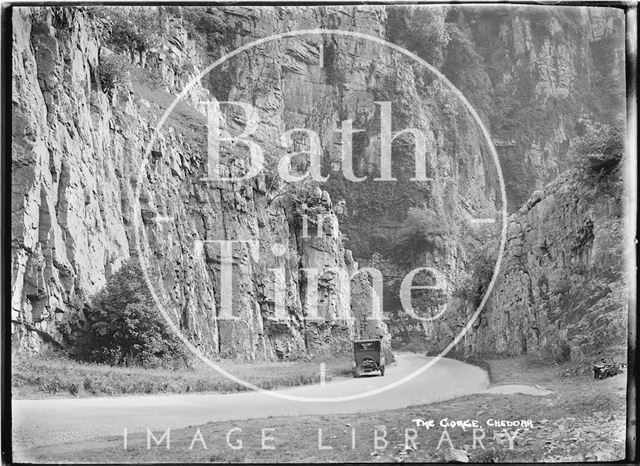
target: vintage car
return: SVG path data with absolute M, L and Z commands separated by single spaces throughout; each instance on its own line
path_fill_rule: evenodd
M 604 358 L 600 361 L 602 362 L 593 365 L 594 378 L 598 379 L 602 379 L 610 377 L 618 374 L 623 372 L 625 368 L 626 364 L 624 363 L 615 362 L 612 357 L 608 359 Z
M 377 339 L 372 339 L 368 340 L 358 340 L 354 341 L 354 359 L 352 362 L 353 376 L 356 378 L 363 374 L 376 371 L 380 371 L 380 375 L 384 377 L 385 369 L 385 359 L 381 340 Z

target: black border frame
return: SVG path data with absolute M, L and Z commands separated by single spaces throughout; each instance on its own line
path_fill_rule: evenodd
M 73 7 L 96 6 L 158 6 L 165 5 L 188 6 L 338 6 L 369 5 L 384 6 L 421 5 L 526 6 L 556 7 L 577 6 L 618 8 L 624 10 L 627 30 L 625 45 L 626 108 L 628 124 L 637 124 L 637 89 L 638 85 L 637 64 L 638 28 L 637 1 L 569 0 L 509 0 L 505 1 L 453 0 L 449 1 L 407 0 L 320 1 L 316 0 L 264 1 L 249 0 L 204 2 L 191 0 L 138 2 L 121 0 L 88 2 L 66 1 L 4 2 L 0 5 L 2 42 L 0 54 L 1 99 L 0 110 L 2 126 L 0 130 L 1 149 L 0 154 L 0 202 L 2 211 L 0 217 L 0 316 L 0 361 L 2 376 L 0 383 L 1 411 L 2 415 L 0 431 L 1 463 L 13 464 L 12 452 L 11 393 L 11 357 L 12 349 L 10 329 L 11 321 L 10 259 L 11 255 L 11 147 L 12 123 L 10 106 L 12 91 L 10 82 L 12 57 L 12 7 Z M 627 436 L 625 460 L 606 464 L 634 464 L 638 461 L 637 454 L 639 444 L 636 421 L 636 369 L 639 365 L 636 342 L 638 332 L 637 297 L 628 295 L 629 315 L 635 319 L 629 319 L 628 338 L 627 407 Z M 631 38 L 628 32 L 630 25 L 629 9 L 634 9 L 636 13 L 635 36 Z M 637 265 L 638 251 L 636 230 L 635 258 Z M 160 463 L 166 465 L 180 463 Z M 555 463 L 560 464 L 577 464 L 573 463 Z

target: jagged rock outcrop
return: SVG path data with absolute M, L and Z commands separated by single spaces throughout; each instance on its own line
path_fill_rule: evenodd
M 487 312 L 483 314 L 467 343 L 476 352 L 518 354 L 543 350 L 557 360 L 580 360 L 602 350 L 625 353 L 628 307 L 624 263 L 624 229 L 621 178 L 594 183 L 584 172 L 572 171 L 563 175 L 543 190 L 534 193 L 527 203 L 510 219 L 503 267 L 487 306 Z
M 196 60 L 184 75 L 167 72 L 188 55 L 179 44 L 185 33 L 176 29 L 160 48 L 132 58 L 136 70 L 131 85 L 105 94 L 101 86 L 100 63 L 107 52 L 99 34 L 102 25 L 84 10 L 75 8 L 41 8 L 14 10 L 12 217 L 12 331 L 14 344 L 21 350 L 37 350 L 44 338 L 75 352 L 83 345 L 84 310 L 113 273 L 128 259 L 139 255 L 135 239 L 139 234 L 143 263 L 148 263 L 154 290 L 186 335 L 207 355 L 248 359 L 283 357 L 338 350 L 358 333 L 352 316 L 368 314 L 356 300 L 351 306 L 349 274 L 345 280 L 339 271 L 355 272 L 357 265 L 346 253 L 328 193 L 318 188 L 298 189 L 275 201 L 266 186 L 264 174 L 245 182 L 201 182 L 206 173 L 206 118 L 192 104 L 209 91 L 197 87 L 176 108 L 158 134 L 147 161 L 145 152 L 160 118 L 182 85 L 200 69 Z M 222 287 L 221 268 L 225 265 L 232 267 L 232 319 L 220 320 Z M 317 270 L 318 312 L 303 307 L 308 284 L 303 269 Z M 301 217 L 307 208 L 323 215 L 325 235 L 318 237 L 312 224 L 307 238 L 302 232 Z M 215 240 L 237 240 L 226 259 Z M 285 290 L 284 307 L 277 306 L 279 290 Z M 388 341 L 383 323 L 376 331 Z M 235 167 L 243 164 L 237 153 L 236 158 Z M 267 128 L 273 121 L 265 118 Z
M 623 183 L 619 176 L 594 181 L 584 170 L 574 170 L 565 173 L 542 190 L 536 191 L 522 208 L 509 218 L 507 238 L 501 270 L 485 308 L 456 350 L 460 354 L 492 354 L 515 355 L 531 353 L 552 362 L 579 361 L 605 354 L 624 355 L 626 350 L 628 284 L 625 277 L 623 202 Z M 477 307 L 468 304 L 458 307 L 458 319 L 448 319 L 447 324 L 434 329 L 432 351 L 444 346 L 458 333 Z
M 506 182 L 510 212 L 516 211 L 530 195 L 569 166 L 567 154 L 572 140 L 584 132 L 583 120 L 614 121 L 624 110 L 624 43 L 620 27 L 623 17 L 617 10 L 590 8 L 423 8 L 398 16 L 394 8 L 376 7 L 148 7 L 157 17 L 157 43 L 147 48 L 117 47 L 105 40 L 114 24 L 91 9 L 55 8 L 17 9 L 13 17 L 12 318 L 16 346 L 36 349 L 44 337 L 75 351 L 82 344 L 85 307 L 124 261 L 139 254 L 135 237 L 141 236 L 142 261 L 149 263 L 156 290 L 186 335 L 209 355 L 253 359 L 335 351 L 354 337 L 389 337 L 383 315 L 399 328 L 436 346 L 455 335 L 467 316 L 464 303 L 452 300 L 457 315 L 436 325 L 422 325 L 404 312 L 397 295 L 403 275 L 418 267 L 435 267 L 443 274 L 449 293 L 470 266 L 469 258 L 482 242 L 481 226 L 469 225 L 469 218 L 498 218 L 501 205 L 496 172 L 483 136 L 453 92 L 411 60 L 378 43 L 339 34 L 297 36 L 260 44 L 225 62 L 193 85 L 167 118 L 145 160 L 145 152 L 164 113 L 174 99 L 209 63 L 256 39 L 300 29 L 336 29 L 363 33 L 407 47 L 442 71 L 468 97 L 492 132 Z M 535 255 L 527 262 L 509 248 L 502 296 L 497 288 L 479 328 L 466 340 L 469 351 L 517 352 L 547 344 L 553 338 L 570 346 L 574 358 L 584 347 L 581 327 L 552 314 L 566 305 L 546 290 L 573 280 L 577 294 L 580 281 L 560 253 L 549 263 Z M 266 171 L 247 181 L 221 182 L 201 181 L 207 175 L 206 102 L 213 100 L 250 102 L 261 118 L 252 139 L 264 149 Z M 312 128 L 318 135 L 326 183 L 287 183 L 272 176 L 282 158 L 307 147 L 309 141 L 297 134 L 285 148 L 280 137 L 291 128 Z M 397 138 L 391 150 L 395 182 L 374 181 L 381 173 L 381 102 L 390 102 L 394 132 L 413 127 L 424 133 L 427 180 L 414 180 L 416 158 L 410 137 Z M 518 212 L 509 246 L 549 241 L 559 248 L 570 247 L 557 228 L 566 218 L 550 219 L 536 237 L 528 227 L 535 219 Z M 103 63 L 110 54 L 127 57 L 132 67 L 132 85 L 107 91 L 101 84 Z M 345 180 L 339 128 L 350 119 L 354 130 L 352 175 L 365 181 Z M 221 320 L 222 268 L 232 266 L 234 318 Z M 235 147 L 222 152 L 226 174 L 244 174 L 251 162 L 244 151 Z M 337 269 L 355 274 L 358 262 L 380 268 L 385 276 L 383 297 L 373 293 L 375 279 L 365 273 L 346 280 Z M 521 314 L 507 314 L 526 288 L 546 281 Z M 241 131 L 245 120 L 236 108 L 226 118 L 230 131 Z M 242 239 L 224 259 L 218 240 Z M 422 312 L 440 306 L 442 298 L 415 302 Z M 535 213 L 560 196 L 555 192 L 527 211 Z M 303 171 L 310 160 L 297 155 L 290 164 Z M 567 210 L 566 215 L 582 225 L 585 213 Z M 305 304 L 314 290 L 318 297 L 318 311 Z M 591 221 L 597 223 L 606 212 L 595 209 Z M 310 277 L 304 269 L 318 269 L 318 275 Z M 578 315 L 601 315 L 584 309 Z M 354 261 L 342 243 L 354 250 Z M 528 323 L 512 325 L 511 317 Z M 284 292 L 284 307 L 276 305 Z M 325 234 L 317 238 L 319 223 Z
M 493 139 L 499 154 L 507 188 L 510 213 L 518 210 L 535 190 L 541 189 L 563 171 L 571 167 L 569 152 L 571 140 L 583 134 L 583 118 L 618 124 L 624 120 L 625 80 L 624 14 L 621 10 L 606 8 L 524 6 L 520 7 L 498 7 L 490 11 L 480 8 L 454 8 L 449 19 L 468 34 L 468 38 L 480 59 L 464 65 L 462 73 L 454 67 L 444 71 L 482 111 L 490 125 Z
M 392 41 L 414 52 L 441 70 L 470 100 L 488 127 L 498 154 L 506 186 L 509 213 L 517 211 L 535 190 L 539 190 L 572 165 L 569 152 L 572 142 L 584 134 L 587 119 L 616 125 L 624 119 L 624 15 L 617 9 L 568 7 L 498 6 L 489 9 L 466 6 L 452 6 L 445 8 L 400 7 L 387 9 L 387 34 Z M 443 99 L 433 95 L 429 107 L 429 124 L 435 135 L 434 152 L 438 153 L 436 177 L 442 177 L 424 191 L 404 183 L 411 190 L 370 188 L 364 183 L 355 190 L 329 183 L 329 189 L 336 198 L 346 198 L 346 215 L 339 215 L 355 257 L 365 265 L 379 265 L 391 272 L 385 276 L 385 309 L 393 318 L 391 322 L 392 333 L 411 346 L 419 348 L 419 341 L 437 339 L 432 326 L 424 326 L 404 312 L 397 298 L 402 277 L 415 267 L 432 266 L 443 269 L 451 286 L 471 267 L 468 258 L 482 242 L 477 239 L 490 229 L 485 225 L 455 234 L 456 230 L 466 217 L 492 217 L 502 221 L 484 202 L 500 205 L 492 175 L 492 163 L 486 159 L 479 161 L 468 155 L 487 153 L 479 148 L 477 135 L 465 128 L 465 118 L 453 119 Z M 412 225 L 409 209 L 424 206 L 434 210 L 438 223 L 449 223 L 454 226 L 448 238 L 433 238 L 422 245 L 410 244 L 405 247 L 413 253 L 410 259 L 403 257 L 398 239 L 405 228 Z M 404 75 L 393 86 L 416 102 L 420 99 L 410 92 L 411 79 Z M 363 151 L 353 152 L 361 156 L 360 167 L 371 167 L 371 158 Z M 421 118 L 410 115 L 405 121 L 415 124 Z M 462 312 L 456 325 L 464 325 L 466 316 Z M 450 296 L 452 308 L 463 305 Z

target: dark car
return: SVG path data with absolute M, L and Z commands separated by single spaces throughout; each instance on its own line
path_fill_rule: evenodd
M 354 359 L 352 363 L 354 377 L 358 377 L 363 374 L 372 372 L 379 371 L 381 376 L 384 376 L 385 370 L 385 358 L 383 353 L 381 340 L 375 339 L 369 340 L 360 340 L 354 341 Z

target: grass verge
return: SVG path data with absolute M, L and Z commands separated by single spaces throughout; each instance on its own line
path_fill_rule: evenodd
M 227 378 L 208 366 L 199 362 L 191 369 L 186 368 L 177 370 L 159 369 L 145 369 L 137 367 L 117 367 L 77 362 L 63 357 L 50 356 L 46 357 L 14 357 L 12 361 L 12 398 L 17 399 L 31 399 L 74 396 L 79 397 L 142 394 L 206 392 L 218 392 L 223 393 L 244 391 L 249 389 Z M 345 356 L 306 361 L 266 362 L 241 364 L 225 361 L 217 362 L 219 366 L 242 380 L 246 381 L 265 389 L 269 389 L 318 383 L 320 379 L 320 363 L 324 362 L 326 366 L 325 377 L 327 381 L 335 377 L 351 376 L 351 359 Z
M 462 362 L 476 366 L 486 371 L 489 377 L 490 383 L 494 382 L 492 375 L 492 370 L 491 365 L 486 361 L 491 358 L 486 358 L 474 356 L 469 356 L 465 358 L 456 358 Z
M 625 423 L 625 374 L 602 380 L 595 380 L 591 377 L 558 377 L 558 368 L 528 368 L 523 358 L 488 361 L 496 384 L 517 384 L 540 385 L 554 392 L 549 396 L 477 394 L 439 403 L 408 408 L 353 415 L 331 415 L 273 418 L 212 423 L 201 426 L 170 431 L 170 449 L 164 444 L 147 449 L 146 434 L 129 434 L 127 450 L 123 449 L 123 437 L 112 437 L 72 444 L 38 448 L 16 453 L 16 459 L 38 462 L 94 462 L 107 460 L 111 462 L 272 462 L 439 462 L 451 460 L 451 448 L 464 451 L 471 462 L 610 461 L 622 459 L 624 455 Z M 451 420 L 476 420 L 483 430 L 482 444 L 473 441 L 473 429 L 450 428 L 446 439 L 439 424 L 445 418 Z M 488 426 L 489 420 L 532 420 L 532 426 L 527 428 L 506 427 L 509 437 L 505 436 L 504 428 Z M 416 427 L 414 419 L 435 420 L 434 428 Z M 415 445 L 406 441 L 406 429 L 416 429 Z M 153 434 L 159 439 L 163 432 L 158 431 Z M 380 437 L 376 446 L 376 431 Z

